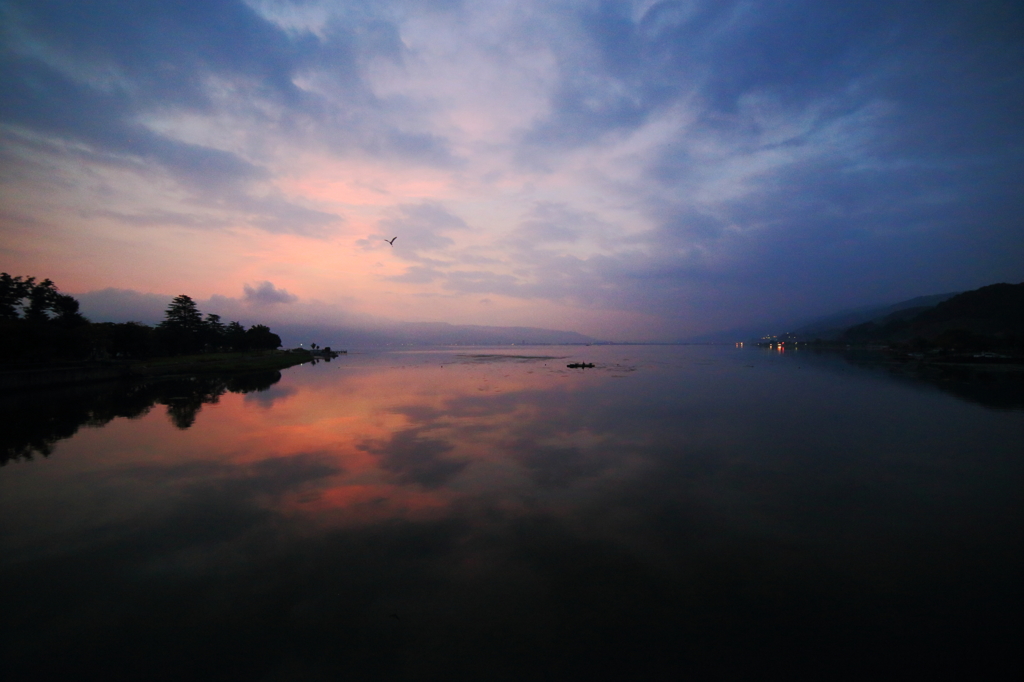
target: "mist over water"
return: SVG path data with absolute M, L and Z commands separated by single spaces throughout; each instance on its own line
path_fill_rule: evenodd
M 838 356 L 696 346 L 516 347 L 361 353 L 283 371 L 280 380 L 148 387 L 144 406 L 107 408 L 107 416 L 50 438 L 51 455 L 15 458 L 0 470 L 0 646 L 6 679 L 52 678 L 266 680 L 466 680 L 867 678 L 1016 679 L 1020 673 L 1024 415 L 1018 383 L 1003 376 L 910 377 Z

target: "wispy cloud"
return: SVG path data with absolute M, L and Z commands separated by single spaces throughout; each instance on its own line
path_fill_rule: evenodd
M 5 209 L 0 229 L 19 238 L 7 251 L 60 282 L 62 266 L 84 289 L 132 288 L 140 271 L 180 272 L 174 290 L 201 280 L 208 296 L 241 282 L 285 281 L 300 303 L 324 296 L 366 314 L 544 325 L 571 317 L 599 336 L 641 313 L 659 330 L 698 331 L 1024 278 L 1019 179 L 1024 169 L 1024 31 L 1020 3 L 820 3 L 531 0 L 475 3 L 338 0 L 97 0 L 2 0 L 0 65 L 0 190 Z M 86 266 L 63 266 L 88 255 L 103 264 L 90 279 Z

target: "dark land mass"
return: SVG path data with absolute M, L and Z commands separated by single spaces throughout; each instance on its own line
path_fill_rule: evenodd
M 930 307 L 956 296 L 957 292 L 917 297 L 891 305 L 863 307 L 834 314 L 805 323 L 792 332 L 802 338 L 819 338 L 829 340 L 835 340 L 842 336 L 846 330 L 853 326 L 886 318 L 910 317 Z
M 896 380 L 929 385 L 968 401 L 998 409 L 1024 409 L 1024 303 L 1024 284 L 1001 283 L 946 297 L 931 306 L 899 305 L 881 317 L 848 327 L 832 341 L 817 337 L 813 340 L 794 332 L 760 341 L 759 345 L 784 350 L 796 347 L 822 354 L 837 353 L 848 363 L 867 370 L 887 373 Z
M 575 332 L 547 328 L 452 324 L 440 322 L 403 322 L 382 320 L 375 322 L 358 322 L 276 323 L 273 328 L 288 348 L 315 341 L 337 347 L 364 348 L 407 346 L 546 344 L 550 345 L 597 343 L 598 339 Z M 102 291 L 79 294 L 84 312 L 92 318 L 123 322 L 140 319 L 145 322 L 155 324 L 162 318 L 169 296 L 142 294 L 129 290 L 106 289 Z
M 836 341 L 849 327 L 871 321 L 877 320 L 898 312 L 913 309 L 919 311 L 955 296 L 958 292 L 922 296 L 892 304 L 863 306 L 796 323 L 788 328 L 792 330 L 789 334 L 803 340 L 821 339 L 825 341 Z M 680 344 L 729 343 L 748 338 L 760 338 L 764 333 L 764 326 L 753 327 L 745 326 L 698 335 L 678 340 Z
M 993 349 L 1020 350 L 1024 344 L 1024 283 L 1016 284 L 1000 283 L 959 294 L 932 306 L 918 307 L 894 312 L 879 319 L 852 326 L 843 333 L 840 339 L 848 343 L 899 343 L 923 346 L 934 345 L 964 350 Z
M 136 360 L 129 359 L 90 361 L 77 363 L 59 362 L 0 368 L 0 390 L 11 391 L 75 384 L 150 378 L 164 378 L 208 374 L 250 373 L 255 371 L 278 370 L 318 359 L 309 351 L 299 349 L 290 351 L 270 350 L 248 352 L 212 353 L 181 356 L 170 356 Z M 333 354 L 321 358 L 329 361 Z
M 807 335 L 799 330 L 760 340 L 761 345 L 776 346 L 811 345 L 821 347 L 872 347 L 889 352 L 902 359 L 954 365 L 1024 365 L 1024 283 L 1016 284 L 998 283 L 945 298 L 934 305 L 896 305 L 895 309 L 879 317 L 849 327 L 833 338 Z
M 280 351 L 281 338 L 264 325 L 256 324 L 247 329 L 237 322 L 223 323 L 218 315 L 208 314 L 204 317 L 190 297 L 183 295 L 175 297 L 166 311 L 165 321 L 153 327 L 137 322 L 111 323 L 93 323 L 80 314 L 78 301 L 60 292 L 52 281 L 0 273 L 0 389 L 9 391 L 51 386 L 146 377 L 276 370 L 318 358 L 336 357 L 332 350 L 311 344 L 312 351 Z

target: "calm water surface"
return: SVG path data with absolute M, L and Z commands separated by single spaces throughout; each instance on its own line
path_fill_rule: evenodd
M 1017 381 L 947 377 L 924 381 L 832 356 L 713 347 L 520 347 L 418 352 L 366 352 L 248 380 L 197 380 L 102 391 L 90 387 L 6 402 L 8 463 L 0 469 L 0 674 L 6 679 L 192 680 L 1019 679 L 1021 671 L 1024 418 Z M 567 362 L 593 361 L 595 369 L 569 370 Z

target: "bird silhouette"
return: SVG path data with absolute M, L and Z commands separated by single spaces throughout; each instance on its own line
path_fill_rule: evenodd
M 386 241 L 389 245 L 393 246 L 393 242 L 397 239 L 397 235 L 396 237 L 394 237 L 390 240 L 383 240 Z

